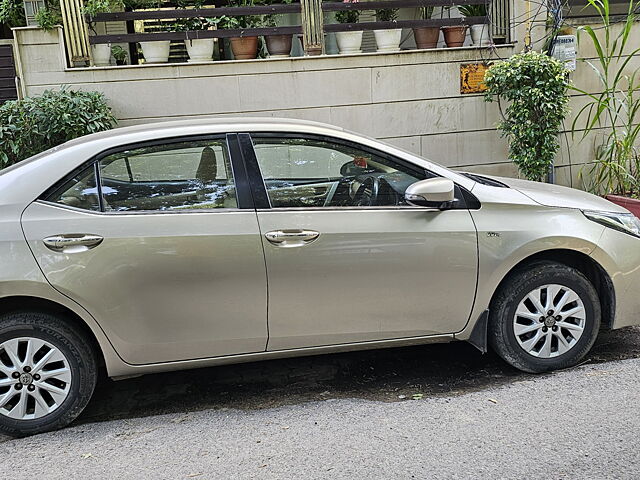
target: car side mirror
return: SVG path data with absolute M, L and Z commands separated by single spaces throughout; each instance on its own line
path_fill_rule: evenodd
M 455 199 L 455 183 L 450 179 L 438 177 L 439 178 L 431 178 L 413 183 L 406 189 L 404 197 L 407 202 L 411 205 L 443 209 L 449 208 Z

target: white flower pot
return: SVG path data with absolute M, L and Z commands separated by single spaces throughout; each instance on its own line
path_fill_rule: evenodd
M 111 51 L 111 44 L 93 44 L 92 47 L 92 52 L 93 62 L 95 66 L 106 66 L 110 65 Z
M 214 46 L 214 38 L 208 38 L 206 39 L 198 39 L 186 40 L 184 41 L 189 57 L 188 62 L 207 62 L 212 61 Z
M 145 60 L 146 63 L 164 63 L 168 62 L 169 53 L 170 47 L 170 40 L 164 41 L 158 41 L 140 42 L 140 43 Z
M 400 43 L 401 39 L 402 29 L 386 29 L 384 30 L 374 30 L 374 34 L 377 46 L 377 52 L 395 52 L 400 50 Z
M 344 54 L 361 53 L 361 47 L 362 41 L 363 31 L 351 31 L 349 32 L 336 32 L 336 38 L 340 54 Z
M 474 46 L 487 46 L 492 44 L 492 41 L 490 33 L 490 25 L 486 24 L 478 24 L 476 25 L 471 25 L 470 33 L 472 42 Z

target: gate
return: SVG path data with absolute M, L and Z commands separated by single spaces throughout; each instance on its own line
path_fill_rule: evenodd
M 18 99 L 15 76 L 16 77 L 15 65 L 13 55 L 12 44 L 0 44 L 0 104 L 10 100 Z

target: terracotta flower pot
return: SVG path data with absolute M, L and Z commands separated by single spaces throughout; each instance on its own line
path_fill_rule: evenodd
M 235 37 L 230 39 L 231 46 L 233 53 L 235 59 L 255 59 L 257 56 L 258 39 L 257 36 L 253 36 L 249 37 Z
M 413 29 L 414 37 L 416 45 L 418 49 L 423 49 L 436 48 L 439 39 L 440 33 L 440 27 L 418 27 Z
M 634 198 L 617 195 L 606 195 L 605 198 L 610 201 L 631 211 L 636 217 L 640 218 L 640 199 L 634 199 Z
M 467 25 L 460 25 L 458 26 L 448 26 L 442 27 L 442 29 L 447 47 L 459 47 L 463 46 L 466 36 Z
M 292 44 L 292 34 L 285 34 L 281 35 L 269 35 L 265 37 L 268 52 L 271 58 L 282 58 L 289 57 L 291 52 Z

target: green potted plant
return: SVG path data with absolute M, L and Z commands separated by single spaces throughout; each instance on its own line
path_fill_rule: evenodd
M 189 58 L 188 62 L 212 62 L 215 42 L 213 38 L 188 38 L 184 40 Z M 175 31 L 185 32 L 202 31 L 211 29 L 215 24 L 214 20 L 210 18 L 197 17 L 178 19 L 173 26 Z M 187 2 L 182 0 L 178 2 L 179 8 L 185 8 L 190 5 L 195 9 L 203 8 L 204 0 L 197 0 L 194 2 Z
M 415 27 L 413 30 L 415 42 L 418 49 L 425 49 L 436 48 L 440 33 L 440 27 Z M 420 18 L 426 20 L 430 19 L 433 13 L 434 7 L 430 6 L 420 7 Z
M 122 10 L 124 7 L 124 3 L 120 0 L 87 0 L 84 4 L 83 13 L 89 17 L 88 25 L 90 30 L 95 34 L 95 24 L 91 19 L 100 13 L 110 13 L 114 11 Z M 105 43 L 103 44 L 91 44 L 91 55 L 93 66 L 106 66 L 110 65 L 111 51 L 111 43 Z
M 170 40 L 151 41 L 139 42 L 146 63 L 167 63 L 170 55 Z M 162 0 L 123 0 L 131 3 L 127 5 L 133 8 L 158 9 L 162 4 Z M 155 23 L 152 27 L 154 32 L 163 32 L 172 31 L 173 25 L 165 23 L 157 19 Z M 120 0 L 111 0 L 115 2 Z
M 116 45 L 111 48 L 111 54 L 113 57 L 116 63 L 116 65 L 126 65 L 127 55 L 127 53 L 124 48 L 119 45 Z
M 291 34 L 276 34 L 265 36 L 266 47 L 271 58 L 282 58 L 289 57 L 291 52 L 293 35 Z M 264 15 L 264 25 L 270 27 L 278 27 L 283 15 L 275 14 Z M 279 1 L 267 0 L 265 4 L 291 4 L 293 0 L 285 0 Z
M 631 67 L 638 51 L 633 43 L 632 29 L 636 28 L 638 16 L 635 12 L 635 1 L 630 1 L 626 18 L 622 21 L 614 21 L 609 14 L 610 0 L 588 0 L 589 4 L 599 13 L 601 27 L 583 26 L 578 28 L 578 37 L 580 45 L 585 35 L 592 45 L 597 56 L 594 60 L 585 60 L 600 86 L 586 91 L 575 86 L 570 87 L 584 96 L 587 101 L 574 118 L 572 129 L 574 133 L 578 130 L 578 121 L 587 126 L 582 131 L 582 140 L 590 135 L 598 140 L 594 162 L 582 169 L 580 173 L 584 186 L 593 193 L 602 195 L 609 200 L 628 209 L 640 218 L 640 156 L 637 146 L 640 140 L 640 125 L 637 120 L 640 109 L 640 68 Z
M 399 44 L 400 45 L 402 30 L 401 28 L 397 28 L 393 29 L 378 29 L 374 30 L 374 34 L 378 52 L 394 52 L 400 50 Z M 376 10 L 376 20 L 380 22 L 396 22 L 398 15 L 398 8 L 388 8 L 386 9 L 380 9 Z
M 95 32 L 91 18 L 100 13 L 110 13 L 119 11 L 123 11 L 126 7 L 133 9 L 152 9 L 160 7 L 162 0 L 86 0 L 84 4 L 83 11 L 89 18 L 89 27 Z M 170 41 L 153 41 L 139 42 L 145 59 L 145 63 L 166 63 L 169 57 Z M 92 45 L 94 65 L 108 65 L 110 61 L 111 51 L 111 44 L 101 44 L 99 45 Z M 158 20 L 154 28 L 157 31 L 163 31 L 167 28 Z
M 244 59 L 256 59 L 258 50 L 258 38 L 255 34 L 246 36 L 242 34 L 237 37 L 233 37 L 229 39 L 234 58 L 239 60 Z M 226 29 L 247 29 L 259 27 L 263 25 L 263 18 L 253 15 L 243 15 L 241 16 L 223 16 L 215 18 L 214 22 L 219 28 Z M 254 5 L 254 0 L 230 0 L 227 6 L 234 7 L 248 7 Z
M 360 53 L 363 35 L 363 31 L 359 30 L 353 31 L 336 32 L 336 40 L 338 45 L 339 53 L 344 54 Z M 358 10 L 345 10 L 336 12 L 335 18 L 338 23 L 345 24 L 353 24 L 358 22 L 360 11 Z M 359 0 L 343 0 L 343 3 L 357 3 Z
M 253 59 L 257 58 L 258 46 L 258 37 L 254 35 L 249 36 L 241 36 L 228 38 L 233 53 L 234 59 L 240 60 L 245 59 Z M 221 16 L 215 19 L 215 24 L 222 29 L 235 29 L 254 28 L 255 24 L 240 17 Z
M 488 46 L 492 44 L 492 41 L 490 33 L 490 24 L 475 24 L 470 26 L 470 34 L 473 46 Z M 479 4 L 477 5 L 463 5 L 457 7 L 459 11 L 465 18 L 474 17 L 485 17 L 487 14 L 487 4 Z

